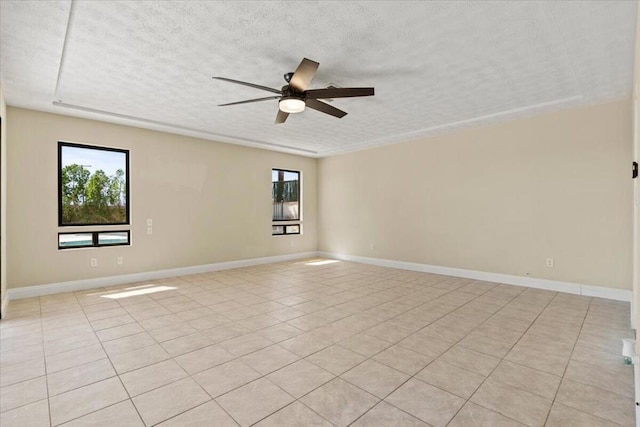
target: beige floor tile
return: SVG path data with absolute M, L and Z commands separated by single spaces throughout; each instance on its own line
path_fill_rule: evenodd
M 624 425 L 633 425 L 635 416 L 633 400 L 624 396 L 594 387 L 576 382 L 565 378 L 562 382 L 556 398 L 556 402 L 590 414 L 594 416 L 618 423 Z
M 469 329 L 452 326 L 441 323 L 434 323 L 425 327 L 418 332 L 419 334 L 439 339 L 452 344 L 456 343 L 469 333 Z M 437 322 L 444 322 L 442 319 Z
M 237 357 L 243 356 L 258 350 L 272 345 L 273 343 L 269 340 L 255 333 L 250 333 L 236 338 L 221 342 L 219 345 L 232 354 Z
M 510 343 L 507 343 L 477 334 L 471 333 L 464 338 L 458 343 L 459 345 L 472 350 L 495 357 L 502 358 L 508 353 L 512 346 Z
M 321 317 L 314 316 L 313 314 L 305 314 L 304 316 L 298 317 L 288 321 L 286 323 L 299 329 L 305 331 L 310 331 L 323 326 L 330 322 L 328 320 Z
M 192 352 L 181 355 L 174 359 L 191 375 L 219 365 L 235 358 L 234 356 L 223 348 L 218 345 L 213 345 Z
M 225 324 L 231 321 L 227 318 L 218 314 L 212 314 L 212 315 L 191 320 L 187 322 L 190 326 L 196 329 L 201 331 L 202 330 L 208 329 Z
M 263 378 L 247 384 L 216 399 L 217 403 L 228 413 L 242 426 L 248 426 L 266 417 L 292 402 L 295 399 L 267 379 Z M 246 404 L 251 401 L 251 405 Z
M 275 343 L 283 341 L 301 334 L 305 332 L 294 327 L 284 323 L 269 327 L 256 331 L 259 335 L 264 337 Z
M 105 350 L 110 357 L 116 354 L 125 353 L 141 348 L 150 346 L 157 343 L 147 332 L 140 333 L 105 342 L 102 344 Z
M 249 333 L 249 330 L 235 323 L 227 324 L 212 328 L 202 331 L 202 333 L 211 339 L 212 343 L 218 343 Z M 265 331 L 262 330 L 258 332 Z
M 46 378 L 43 376 L 0 388 L 0 411 L 4 412 L 25 405 L 47 398 Z
M 93 321 L 90 322 L 93 329 L 97 331 L 122 325 L 134 322 L 136 321 L 130 315 L 126 314 L 126 315 L 114 317 Z
M 126 353 L 122 353 L 111 356 L 110 359 L 118 374 L 122 374 L 129 371 L 153 364 L 170 358 L 170 355 L 161 347 L 157 344 L 154 345 L 134 350 Z
M 237 427 L 237 423 L 214 401 L 209 401 L 172 418 L 157 425 L 159 427 L 199 427 L 211 425 L 214 423 L 216 427 Z
M 371 357 L 391 346 L 392 344 L 388 342 L 372 336 L 361 333 L 362 334 L 355 335 L 340 342 L 339 344 L 343 347 L 362 355 L 366 357 Z
M 398 342 L 398 345 L 408 348 L 416 352 L 435 358 L 439 356 L 450 348 L 451 344 L 440 339 L 418 334 L 414 334 Z
M 3 427 L 50 427 L 48 399 L 44 399 L 12 410 L 4 411 L 0 414 L 0 425 Z
M 465 400 L 416 379 L 411 379 L 388 397 L 386 399 L 387 402 L 403 410 L 429 424 L 435 427 L 445 426 L 450 421 L 465 402 Z
M 308 314 L 303 311 L 294 308 L 288 307 L 286 308 L 280 309 L 273 311 L 269 312 L 269 315 L 281 321 L 286 321 L 291 320 Z
M 448 427 L 525 427 L 525 425 L 478 405 L 468 401 L 448 425 Z
M 167 360 L 126 373 L 120 376 L 121 380 L 131 397 L 139 395 L 146 392 L 160 387 L 186 377 L 187 373 L 173 360 Z
M 301 399 L 304 404 L 337 426 L 347 426 L 379 402 L 379 399 L 372 395 L 363 391 L 343 380 L 337 378 L 308 394 Z
M 459 367 L 469 371 L 475 372 L 481 375 L 488 376 L 493 371 L 500 361 L 500 359 L 484 354 L 456 345 L 442 355 L 439 359 L 445 362 Z
M 209 396 L 192 378 L 186 378 L 176 382 L 166 385 L 133 398 L 133 402 L 146 425 L 153 425 L 186 411 L 210 400 Z
M 234 360 L 199 373 L 193 376 L 193 377 L 207 392 L 211 397 L 216 397 L 228 392 L 260 377 L 259 373 L 238 360 Z
M 260 314 L 244 319 L 238 321 L 237 323 L 242 326 L 249 330 L 254 331 L 262 329 L 271 326 L 276 325 L 281 323 L 281 321 L 272 317 L 267 314 Z
M 553 348 L 522 342 L 517 343 L 507 355 L 504 359 L 518 364 L 526 366 L 549 373 L 554 375 L 561 376 L 564 372 L 568 363 L 570 354 L 565 351 L 557 351 Z
M 331 345 L 331 342 L 309 333 L 305 333 L 284 341 L 279 344 L 283 347 L 301 357 L 306 357 L 323 349 Z
M 268 379 L 276 384 L 293 396 L 299 398 L 315 389 L 333 379 L 334 375 L 306 360 L 300 360 L 275 372 L 267 376 Z
M 300 401 L 286 406 L 259 421 L 261 425 L 324 425 L 349 421 L 361 425 L 440 425 L 477 388 L 471 398 L 484 406 L 468 402 L 450 422 L 451 426 L 477 425 L 510 426 L 522 422 L 540 426 L 542 414 L 558 390 L 557 401 L 548 417 L 548 425 L 631 425 L 633 418 L 631 369 L 620 363 L 619 339 L 634 336 L 628 325 L 630 304 L 595 298 L 345 262 L 310 268 L 303 263 L 287 262 L 159 280 L 152 283 L 178 287 L 172 291 L 113 301 L 99 297 L 100 293 L 151 284 L 146 282 L 10 302 L 12 318 L 0 321 L 0 385 L 4 389 L 39 379 L 46 367 L 49 394 L 57 398 L 113 379 L 117 371 L 135 394 L 138 398 L 194 376 L 210 394 L 203 403 L 182 402 L 188 408 L 166 414 L 166 425 L 199 425 L 211 419 L 236 424 L 211 398 L 233 393 L 263 376 Z M 141 422 L 128 399 L 74 419 L 74 425 L 92 425 L 105 418 L 112 425 L 123 424 Z M 17 420 L 47 418 L 45 399 L 1 412 L 3 427 L 10 415 Z M 372 410 L 379 398 L 363 391 L 362 387 L 382 397 L 392 385 L 381 371 L 398 373 L 392 380 L 417 375 L 388 395 L 400 408 L 382 402 Z M 301 402 L 315 396 L 315 405 L 334 417 L 327 420 Z M 337 385 L 338 392 L 326 396 L 318 393 Z M 36 399 L 26 386 L 24 400 Z M 373 400 L 369 407 L 358 400 L 364 396 Z M 185 397 L 179 391 L 171 395 L 179 401 Z M 488 374 L 489 378 L 478 388 L 479 381 Z M 563 373 L 565 377 L 562 389 L 558 384 Z M 358 385 L 334 377 L 341 375 Z M 108 357 L 98 340 L 106 344 Z M 357 398 L 346 401 L 351 391 Z M 20 401 L 20 392 L 10 398 Z
M 181 322 L 173 325 L 153 329 L 148 331 L 149 335 L 150 335 L 159 343 L 182 337 L 193 334 L 199 331 L 185 322 Z
M 117 326 L 110 328 L 97 331 L 96 334 L 101 342 L 104 342 L 137 334 L 144 332 L 144 329 L 137 323 L 128 323 L 123 325 Z
M 630 398 L 634 398 L 633 369 L 631 368 L 619 371 L 618 372 L 589 364 L 572 360 L 569 363 L 564 377 L 575 381 L 605 390 L 621 394 Z M 625 367 L 621 363 L 620 366 Z
M 484 383 L 472 397 L 471 401 L 477 404 L 523 423 L 530 426 L 543 426 L 550 409 L 552 401 L 540 397 L 531 393 L 491 379 L 487 379 Z
M 415 377 L 427 383 L 442 389 L 462 398 L 467 399 L 471 396 L 485 379 L 482 375 L 468 371 L 459 367 L 446 363 L 438 359 L 419 372 Z
M 202 348 L 209 346 L 213 344 L 211 339 L 207 336 L 201 333 L 196 333 L 162 342 L 160 345 L 173 357 L 175 357 Z
M 97 360 L 108 357 L 100 344 L 96 344 L 90 346 L 61 353 L 50 356 L 46 356 L 46 366 L 48 374 Z
M 354 427 L 387 427 L 391 426 L 414 427 L 430 427 L 426 423 L 384 402 L 381 402 L 351 425 Z
M 64 427 L 87 427 L 110 426 L 143 427 L 145 426 L 130 399 L 121 402 L 89 414 L 64 424 Z
M 170 327 L 179 324 L 186 324 L 181 318 L 176 315 L 172 314 L 168 314 L 168 315 L 151 318 L 140 321 L 139 323 L 144 329 L 148 331 L 152 330 L 166 327 Z
M 368 360 L 341 375 L 341 378 L 382 399 L 392 392 L 408 379 L 409 376 L 387 366 L 372 360 Z
M 308 360 L 328 371 L 336 375 L 340 375 L 365 360 L 367 359 L 359 354 L 346 349 L 338 345 L 333 345 L 322 350 L 307 357 Z
M 325 340 L 329 341 L 333 343 L 337 343 L 344 340 L 357 334 L 357 332 L 351 329 L 346 328 L 336 323 L 330 323 L 315 329 L 311 331 L 312 334 Z
M 310 409 L 298 401 L 289 405 L 264 419 L 254 426 L 258 427 L 332 427 L 332 424 Z
M 44 347 L 42 344 L 38 344 L 38 345 L 26 347 L 18 350 L 5 352 L 0 350 L 0 365 L 4 368 L 9 366 L 34 360 L 44 357 Z
M 434 358 L 414 351 L 399 345 L 394 345 L 374 356 L 373 359 L 408 375 L 413 375 L 422 369 L 431 362 L 432 362 Z
M 550 400 L 554 399 L 561 381 L 560 377 L 510 362 L 503 360 L 490 376 L 492 379 L 529 392 Z
M 13 364 L 8 366 L 0 365 L 0 387 L 4 387 L 13 384 L 45 375 L 45 365 L 44 358 L 40 358 L 26 361 L 21 363 Z
M 365 334 L 370 335 L 376 337 L 392 343 L 396 343 L 410 336 L 413 332 L 407 329 L 399 327 L 395 327 L 385 322 L 364 331 Z
M 241 358 L 243 362 L 263 375 L 266 375 L 274 371 L 292 363 L 298 360 L 298 356 L 281 347 L 276 344 L 257 351 Z
M 44 341 L 45 355 L 52 355 L 99 343 L 98 339 L 93 331 L 88 333 L 84 333 L 57 339 L 48 340 Z
M 53 396 L 97 382 L 113 377 L 116 373 L 108 359 L 102 359 L 77 366 L 50 374 L 47 377 L 49 396 Z
M 544 425 L 547 427 L 615 427 L 620 425 L 594 416 L 561 404 L 557 402 L 552 405 L 551 411 L 546 424 Z
M 122 401 L 129 398 L 119 379 L 116 377 L 85 386 L 50 398 L 51 424 L 55 426 L 82 416 L 94 411 L 98 410 Z
M 86 312 L 87 319 L 90 321 L 94 321 L 112 317 L 122 316 L 128 314 L 123 308 L 119 307 L 114 307 L 110 305 L 110 308 L 104 310 L 92 311 Z

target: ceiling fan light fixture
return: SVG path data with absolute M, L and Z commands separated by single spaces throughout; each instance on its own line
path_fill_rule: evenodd
M 279 109 L 286 113 L 299 113 L 305 110 L 306 105 L 303 99 L 293 97 L 283 97 L 279 102 Z

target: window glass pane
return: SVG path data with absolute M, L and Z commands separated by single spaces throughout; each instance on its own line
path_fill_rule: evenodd
M 272 226 L 272 235 L 280 235 L 284 234 L 284 226 Z
M 59 225 L 90 225 L 129 224 L 128 195 L 128 151 L 59 142 Z
M 79 247 L 92 246 L 93 242 L 92 243 L 93 233 L 66 233 L 64 234 L 59 234 L 59 248 L 68 248 Z
M 286 234 L 299 234 L 300 232 L 300 226 L 298 225 L 287 225 L 286 228 Z
M 300 216 L 299 195 L 300 195 L 299 180 L 299 172 L 279 170 L 280 169 L 272 169 L 272 193 L 273 221 L 292 220 L 299 220 Z
M 125 231 L 126 232 L 102 232 L 98 233 L 98 245 L 108 245 L 125 244 L 129 244 L 129 233 Z

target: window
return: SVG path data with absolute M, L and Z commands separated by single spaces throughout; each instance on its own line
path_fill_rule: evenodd
M 272 169 L 272 220 L 275 222 L 293 222 L 301 220 L 300 199 L 300 172 L 280 169 Z M 272 229 L 272 235 L 277 235 L 300 234 L 301 228 L 301 223 L 295 223 L 291 224 L 273 224 Z
M 63 142 L 58 142 L 58 182 L 59 226 L 112 225 L 118 225 L 129 224 L 129 151 L 125 150 Z
M 110 246 L 129 245 L 130 243 L 130 231 L 126 230 L 125 231 L 83 232 L 74 233 L 72 232 L 58 234 L 58 248 L 63 249 Z
M 300 225 L 296 224 L 297 225 L 276 225 L 272 226 L 272 235 L 283 235 L 296 234 L 300 234 Z

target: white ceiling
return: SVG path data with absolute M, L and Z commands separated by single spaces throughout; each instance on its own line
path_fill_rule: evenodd
M 4 1 L 0 2 L 0 78 L 7 105 L 78 116 L 312 156 L 325 156 L 533 114 L 631 96 L 637 1 L 563 1 L 375 2 L 189 1 Z M 285 84 L 282 75 L 295 69 L 303 56 L 321 63 L 311 87 L 340 86 L 375 86 L 375 97 L 333 100 L 333 105 L 350 113 L 341 120 L 312 110 L 291 116 L 285 124 L 274 126 L 277 100 L 218 108 L 217 104 L 268 96 L 268 92 L 215 80 L 210 76 L 222 76 L 277 88 Z

